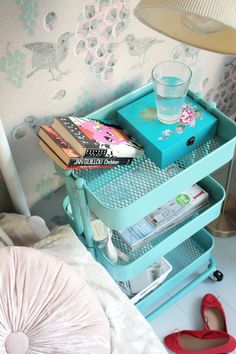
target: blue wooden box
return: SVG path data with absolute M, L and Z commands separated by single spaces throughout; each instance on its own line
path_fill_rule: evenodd
M 187 95 L 180 119 L 176 124 L 162 124 L 157 118 L 157 114 L 156 110 L 154 92 L 152 92 L 125 106 L 118 110 L 117 115 L 118 124 L 120 125 L 139 142 L 143 145 L 146 155 L 161 168 L 168 166 L 206 141 L 215 136 L 217 125 L 217 119 L 211 113 L 206 110 L 190 97 Z

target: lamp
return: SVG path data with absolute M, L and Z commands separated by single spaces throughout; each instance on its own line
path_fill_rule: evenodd
M 196 47 L 214 52 L 229 55 L 236 55 L 236 0 L 141 0 L 134 10 L 134 14 L 141 22 L 155 30 L 176 40 Z M 226 237 L 236 235 L 236 200 L 233 196 L 229 194 L 230 184 L 233 168 L 233 158 L 230 163 L 228 173 L 226 185 L 226 197 L 222 207 L 221 216 L 207 226 L 215 236 L 222 237 Z
M 236 55 L 236 0 L 141 0 L 134 10 L 134 15 L 142 22 L 155 30 L 181 42 L 197 47 L 219 53 L 230 55 Z

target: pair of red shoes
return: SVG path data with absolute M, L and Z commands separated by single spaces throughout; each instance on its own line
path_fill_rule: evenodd
M 232 352 L 236 347 L 236 340 L 232 336 L 227 333 L 226 317 L 222 305 L 213 294 L 206 294 L 202 300 L 201 309 L 201 314 L 204 322 L 205 328 L 204 330 L 185 330 L 171 334 L 165 337 L 164 342 L 167 347 L 173 352 L 177 354 L 194 354 L 198 353 L 205 354 L 223 354 Z

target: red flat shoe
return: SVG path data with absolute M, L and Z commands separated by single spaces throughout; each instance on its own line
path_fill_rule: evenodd
M 189 330 L 184 330 L 169 335 L 164 338 L 164 342 L 167 347 L 173 352 L 177 354 L 212 354 L 229 353 L 233 351 L 236 347 L 236 340 L 231 336 L 227 333 L 218 331 L 208 330 L 199 331 Z
M 204 296 L 201 305 L 201 314 L 205 325 L 205 329 L 212 330 L 227 332 L 226 318 L 223 307 L 219 301 L 214 295 L 209 293 Z

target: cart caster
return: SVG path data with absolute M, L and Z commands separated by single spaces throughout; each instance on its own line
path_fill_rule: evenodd
M 222 272 L 218 270 L 215 270 L 211 276 L 209 277 L 213 280 L 218 282 L 221 281 L 222 281 L 224 276 Z

